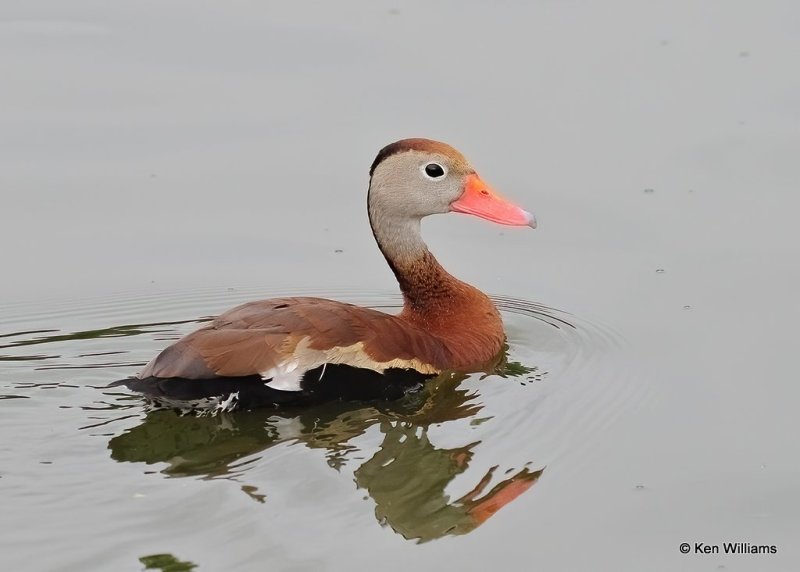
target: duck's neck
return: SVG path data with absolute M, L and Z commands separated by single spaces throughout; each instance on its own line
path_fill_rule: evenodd
M 370 208 L 370 223 L 379 247 L 396 277 L 404 298 L 402 317 L 435 333 L 452 335 L 474 328 L 501 338 L 503 331 L 500 316 L 490 299 L 477 289 L 457 279 L 447 272 L 430 252 L 421 237 L 421 222 L 419 218 L 401 217 L 393 218 L 384 216 Z

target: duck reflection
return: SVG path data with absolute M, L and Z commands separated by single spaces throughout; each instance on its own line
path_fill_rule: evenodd
M 252 459 L 240 460 L 280 443 L 297 442 L 311 448 L 325 450 L 327 463 L 338 471 L 357 449 L 351 440 L 377 425 L 383 437 L 379 450 L 354 471 L 357 487 L 367 491 L 376 504 L 375 513 L 378 520 L 406 538 L 423 542 L 444 536 L 468 533 L 532 486 L 543 472 L 522 468 L 499 482 L 486 492 L 497 467 L 491 469 L 462 497 L 451 501 L 445 491 L 450 483 L 467 470 L 478 441 L 453 449 L 438 448 L 429 440 L 428 429 L 431 425 L 476 417 L 483 407 L 477 402 L 478 394 L 457 388 L 464 376 L 451 376 L 433 380 L 421 391 L 394 402 L 371 403 L 367 406 L 343 402 L 335 402 L 299 409 L 258 410 L 210 417 L 180 416 L 171 411 L 155 411 L 148 414 L 141 424 L 111 439 L 109 443 L 112 459 L 123 462 L 168 463 L 162 472 L 170 476 L 233 477 L 243 474 Z M 241 489 L 256 501 L 264 502 L 264 495 L 248 484 Z

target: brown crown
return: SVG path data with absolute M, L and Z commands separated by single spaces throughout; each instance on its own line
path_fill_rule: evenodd
M 410 151 L 419 151 L 447 155 L 465 163 L 466 160 L 460 152 L 451 146 L 445 143 L 433 140 L 422 138 L 409 138 L 397 141 L 386 146 L 380 150 L 372 164 L 369 173 L 371 177 L 379 164 L 389 157 L 398 153 Z

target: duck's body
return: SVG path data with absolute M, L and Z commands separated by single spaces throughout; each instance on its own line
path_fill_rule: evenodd
M 505 338 L 500 314 L 486 294 L 446 273 L 426 247 L 420 236 L 420 218 L 439 212 L 465 212 L 505 224 L 536 226 L 532 215 L 493 195 L 458 151 L 442 143 L 421 139 L 402 140 L 381 150 L 370 171 L 369 214 L 374 236 L 398 281 L 404 297 L 404 308 L 398 316 L 327 299 L 302 297 L 272 299 L 242 304 L 160 352 L 129 385 L 164 404 L 181 406 L 194 399 L 211 400 L 211 405 L 250 407 L 272 403 L 286 403 L 315 392 L 329 395 L 347 387 L 358 396 L 394 396 L 387 388 L 399 384 L 401 391 L 445 370 L 469 371 L 489 362 L 501 351 Z

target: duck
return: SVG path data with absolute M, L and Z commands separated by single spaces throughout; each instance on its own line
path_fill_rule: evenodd
M 434 214 L 463 213 L 502 225 L 537 228 L 534 215 L 500 196 L 480 176 L 463 154 L 446 143 L 424 138 L 408 138 L 383 146 L 370 166 L 366 207 L 373 236 L 397 281 L 404 303 L 398 315 L 320 297 L 281 297 L 250 302 L 234 307 L 162 350 L 136 376 L 120 381 L 158 406 L 185 409 L 235 410 L 266 406 L 295 405 L 317 399 L 394 399 L 420 388 L 429 379 L 448 371 L 475 372 L 502 353 L 506 337 L 500 313 L 488 295 L 449 274 L 430 251 L 421 237 L 421 219 Z

